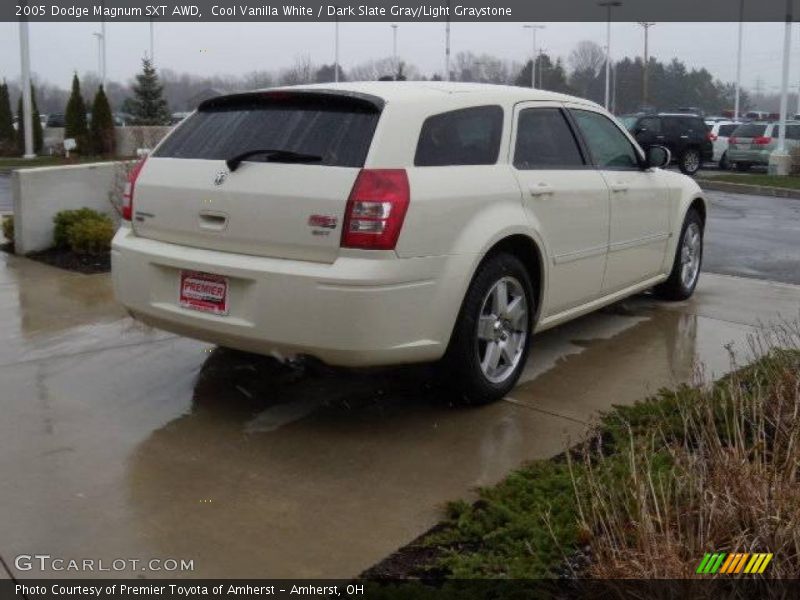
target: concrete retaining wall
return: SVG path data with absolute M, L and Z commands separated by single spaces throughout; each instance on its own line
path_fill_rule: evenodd
M 12 188 L 14 212 L 15 252 L 21 254 L 47 249 L 53 245 L 53 217 L 60 211 L 86 207 L 115 216 L 115 212 L 110 202 L 110 195 L 120 177 L 121 163 L 92 163 L 79 165 L 34 168 L 12 171 Z

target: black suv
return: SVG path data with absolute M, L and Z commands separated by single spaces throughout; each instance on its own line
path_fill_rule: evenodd
M 653 145 L 662 145 L 668 147 L 683 174 L 694 175 L 705 161 L 711 161 L 713 157 L 713 146 L 708 128 L 703 119 L 697 115 L 682 113 L 658 113 L 654 114 L 640 114 L 624 116 L 620 119 L 644 150 Z

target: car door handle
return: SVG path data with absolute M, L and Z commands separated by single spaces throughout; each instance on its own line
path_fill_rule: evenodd
M 617 183 L 609 185 L 612 192 L 619 193 L 627 192 L 629 189 L 629 185 L 624 183 Z
M 228 218 L 227 214 L 209 211 L 201 211 L 199 214 L 199 226 L 203 229 L 215 231 L 223 231 L 227 226 Z
M 540 183 L 538 184 L 529 186 L 529 192 L 531 196 L 540 196 L 552 194 L 554 193 L 554 189 L 551 185 L 544 183 Z

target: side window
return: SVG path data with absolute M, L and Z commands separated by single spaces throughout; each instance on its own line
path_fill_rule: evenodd
M 800 125 L 786 125 L 786 138 L 793 140 L 800 140 Z
M 731 135 L 738 125 L 722 125 L 719 127 L 718 136 L 721 137 L 728 137 Z
M 491 165 L 497 163 L 503 124 L 503 109 L 499 106 L 483 106 L 452 111 L 428 117 L 423 124 L 417 146 L 414 162 L 415 166 Z
M 543 169 L 565 169 L 582 167 L 585 163 L 573 133 L 562 112 L 557 108 L 531 108 L 520 111 L 518 121 L 513 165 L 520 170 Z
M 661 133 L 661 119 L 652 117 L 648 117 L 640 120 L 637 129 L 641 131 L 647 131 L 648 133 L 657 134 Z
M 571 112 L 578 124 L 596 165 L 601 168 L 638 169 L 639 165 L 638 155 L 629 140 L 613 122 L 602 114 L 583 110 L 572 109 Z
M 685 123 L 678 117 L 663 117 L 665 131 L 671 136 L 677 136 L 681 135 L 685 133 L 686 129 Z

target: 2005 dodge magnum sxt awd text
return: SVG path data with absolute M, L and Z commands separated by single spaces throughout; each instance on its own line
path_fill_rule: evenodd
M 522 370 L 533 334 L 650 287 L 670 301 L 691 296 L 700 272 L 706 206 L 698 186 L 688 177 L 659 168 L 669 163 L 669 151 L 656 145 L 644 152 L 621 126 L 598 105 L 582 99 L 518 87 L 426 82 L 378 82 L 303 86 L 223 96 L 205 102 L 161 142 L 132 173 L 124 197 L 124 223 L 113 241 L 113 276 L 117 297 L 137 319 L 170 331 L 251 352 L 314 356 L 332 365 L 365 366 L 442 360 L 443 378 L 465 402 L 478 403 L 500 398 L 512 388 Z

